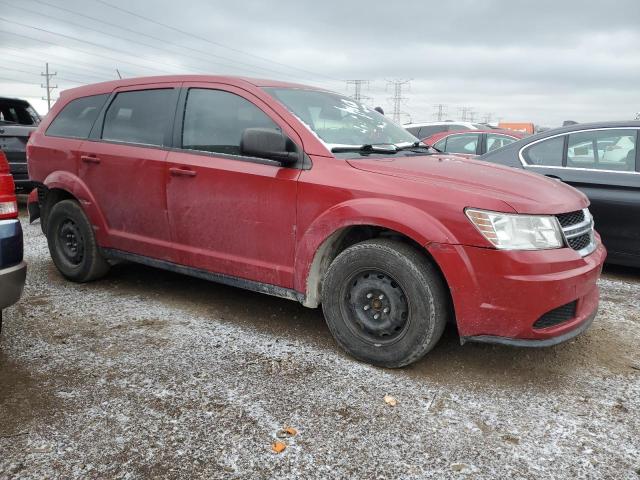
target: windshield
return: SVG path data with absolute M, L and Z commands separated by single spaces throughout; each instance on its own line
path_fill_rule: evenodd
M 381 145 L 381 144 L 401 146 L 415 143 L 417 138 L 375 110 L 360 103 L 348 97 L 324 91 L 289 88 L 271 87 L 264 90 L 277 99 L 303 122 L 330 148 L 344 146 Z

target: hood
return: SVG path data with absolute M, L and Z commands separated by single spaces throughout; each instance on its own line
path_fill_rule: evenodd
M 444 186 L 459 191 L 465 191 L 505 202 L 519 213 L 542 214 L 558 214 L 577 210 L 587 207 L 589 203 L 587 197 L 577 190 L 559 181 L 522 170 L 451 155 L 430 155 L 428 156 L 401 156 L 378 159 L 368 158 L 351 159 L 347 162 L 354 168 L 373 173 L 403 178 L 423 183 Z M 466 205 L 481 208 L 481 205 Z

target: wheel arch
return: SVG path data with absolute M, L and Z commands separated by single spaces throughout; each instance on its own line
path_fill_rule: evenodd
M 425 247 L 432 242 L 445 243 L 453 243 L 453 236 L 443 225 L 430 215 L 414 207 L 398 202 L 374 202 L 370 203 L 358 202 L 351 202 L 330 210 L 316 219 L 301 237 L 296 258 L 295 290 L 304 293 L 304 305 L 311 308 L 320 306 L 324 276 L 331 262 L 343 251 L 350 246 L 361 241 L 382 237 L 392 238 L 411 245 L 422 253 L 442 272 L 438 264 Z M 355 208 L 360 212 L 357 217 L 352 216 Z M 444 274 L 443 279 L 448 288 Z
M 43 223 L 43 229 L 46 234 L 46 223 L 50 209 L 57 203 L 62 200 L 69 199 L 77 201 L 87 216 L 94 230 L 96 239 L 102 246 L 106 239 L 107 226 L 105 218 L 86 184 L 76 175 L 65 171 L 56 171 L 48 175 L 43 183 L 47 190 L 44 201 L 43 216 L 41 220 Z

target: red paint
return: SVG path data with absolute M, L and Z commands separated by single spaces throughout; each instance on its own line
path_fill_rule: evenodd
M 570 248 L 531 252 L 495 251 L 463 215 L 464 207 L 533 214 L 558 214 L 588 207 L 586 196 L 561 183 L 522 171 L 446 155 L 345 160 L 336 158 L 298 119 L 259 87 L 264 86 L 292 86 L 284 83 L 202 75 L 122 80 L 66 90 L 28 143 L 30 179 L 68 192 L 79 200 L 93 224 L 99 245 L 295 290 L 305 295 L 311 263 L 322 244 L 339 229 L 353 225 L 375 225 L 400 232 L 426 248 L 443 272 L 451 291 L 459 330 L 462 335 L 492 335 L 542 339 L 561 334 L 590 313 L 597 306 L 597 280 L 605 254 L 603 247 L 583 258 Z M 151 85 L 191 86 L 220 89 L 239 94 L 263 110 L 312 160 L 312 169 L 299 170 L 175 150 L 47 137 L 43 132 L 68 101 L 79 96 L 110 93 L 116 89 L 144 89 Z M 533 331 L 530 326 L 542 313 L 578 298 L 579 304 L 576 320 L 546 331 Z

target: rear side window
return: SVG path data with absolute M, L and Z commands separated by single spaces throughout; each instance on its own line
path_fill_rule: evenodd
M 73 100 L 66 105 L 49 126 L 46 132 L 48 136 L 79 138 L 84 139 L 88 137 L 92 127 L 102 108 L 108 97 L 106 94 L 84 97 Z
M 248 128 L 262 128 L 281 129 L 264 112 L 247 100 L 237 95 L 225 91 L 204 89 L 189 89 L 185 110 L 182 138 L 182 146 L 186 149 L 235 155 L 240 155 L 240 144 L 244 130 Z
M 562 165 L 564 146 L 564 136 L 562 136 L 539 142 L 533 145 L 524 150 L 523 155 L 526 162 L 531 165 L 550 166 L 554 166 L 561 167 Z
M 118 93 L 106 112 L 101 139 L 107 140 L 139 144 L 161 146 L 165 144 L 165 140 L 168 136 L 169 127 L 175 108 L 174 97 L 174 89 L 155 89 L 123 92 Z
M 505 146 L 516 141 L 516 139 L 504 135 L 492 134 L 487 134 L 486 139 L 486 151 L 489 152 Z
M 626 129 L 607 129 L 574 133 L 569 135 L 567 157 L 567 166 L 578 168 L 585 168 L 597 170 L 635 171 L 636 153 L 636 130 Z

